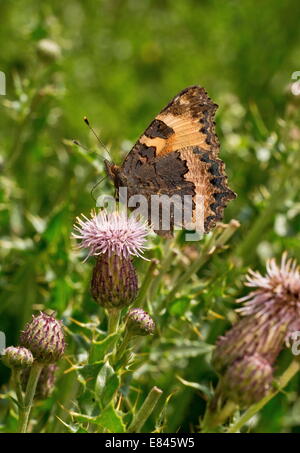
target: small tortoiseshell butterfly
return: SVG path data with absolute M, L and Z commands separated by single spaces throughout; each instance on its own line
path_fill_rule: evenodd
M 127 187 L 129 197 L 136 194 L 143 195 L 149 202 L 152 195 L 178 195 L 182 198 L 186 195 L 192 196 L 199 195 L 203 197 L 204 209 L 204 232 L 209 232 L 223 217 L 223 212 L 228 202 L 237 196 L 227 185 L 227 178 L 224 171 L 225 166 L 222 160 L 218 157 L 220 145 L 215 130 L 214 116 L 218 106 L 209 98 L 204 88 L 197 86 L 191 86 L 182 91 L 159 113 L 136 143 L 125 159 L 122 165 L 118 166 L 106 161 L 106 171 L 115 184 L 117 195 L 119 187 Z M 164 236 L 172 236 L 173 224 L 169 230 L 156 230 L 157 234 Z

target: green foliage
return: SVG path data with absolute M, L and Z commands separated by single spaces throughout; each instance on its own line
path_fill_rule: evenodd
M 299 145 L 300 135 L 299 98 L 290 93 L 291 74 L 299 69 L 300 30 L 298 23 L 300 3 L 295 0 L 266 0 L 259 6 L 250 0 L 221 2 L 213 1 L 103 0 L 98 2 L 73 0 L 45 2 L 29 1 L 0 2 L 1 42 L 0 70 L 6 73 L 7 95 L 1 96 L 0 153 L 0 288 L 0 331 L 6 332 L 7 346 L 17 344 L 20 330 L 37 310 L 54 310 L 66 326 L 68 349 L 65 359 L 61 361 L 55 390 L 44 405 L 36 405 L 32 414 L 32 430 L 38 432 L 125 432 L 153 386 L 163 389 L 163 396 L 143 427 L 143 431 L 187 432 L 197 430 L 217 377 L 210 364 L 210 356 L 217 338 L 227 330 L 236 317 L 234 300 L 247 292 L 242 286 L 247 267 L 263 270 L 267 258 L 280 256 L 285 249 L 300 262 Z M 236 218 L 242 226 L 213 252 L 210 247 L 223 232 L 215 232 L 198 243 L 186 243 L 180 234 L 170 243 L 157 237 L 151 238 L 147 257 L 156 260 L 139 304 L 149 311 L 158 326 L 157 336 L 144 338 L 132 345 L 124 368 L 114 363 L 113 349 L 120 347 L 122 332 L 106 336 L 107 320 L 105 312 L 96 305 L 90 296 L 90 281 L 93 259 L 85 263 L 70 237 L 75 217 L 82 212 L 87 215 L 95 204 L 90 192 L 104 175 L 103 156 L 107 157 L 81 119 L 85 114 L 111 150 L 112 157 L 118 164 L 154 116 L 178 91 L 193 83 L 203 85 L 220 106 L 216 118 L 222 158 L 225 162 L 231 187 L 239 196 L 225 211 L 225 222 Z M 285 389 L 285 395 L 277 394 L 246 428 L 256 432 L 300 432 L 300 420 L 295 414 L 299 404 L 299 372 Z M 10 386 L 10 373 L 0 364 L 0 432 L 15 432 L 17 428 L 17 409 Z M 56 42 L 61 50 L 55 60 L 38 52 L 39 41 L 46 38 Z M 113 188 L 106 178 L 94 191 L 94 197 L 104 192 L 113 194 Z M 146 276 L 148 263 L 135 259 L 141 285 Z M 287 350 L 280 358 L 278 369 L 289 362 L 290 356 Z M 76 147 L 71 139 L 79 139 L 90 151 Z M 182 281 L 197 260 L 199 265 Z

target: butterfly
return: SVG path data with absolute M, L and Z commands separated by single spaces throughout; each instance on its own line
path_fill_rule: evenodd
M 137 141 L 120 166 L 105 161 L 106 172 L 115 184 L 117 198 L 120 187 L 127 187 L 128 198 L 137 195 L 142 195 L 151 204 L 151 197 L 157 195 L 178 196 L 180 201 L 189 196 L 192 201 L 191 208 L 194 214 L 196 196 L 201 198 L 203 206 L 203 227 L 205 234 L 213 229 L 218 221 L 222 220 L 224 209 L 230 200 L 234 199 L 237 195 L 228 187 L 224 162 L 218 157 L 220 147 L 218 138 L 216 134 L 214 118 L 217 106 L 208 96 L 204 88 L 199 86 L 191 86 L 183 90 L 172 99 L 169 103 L 154 119 Z M 175 222 L 173 212 L 169 227 L 157 227 L 155 231 L 159 235 L 168 237 L 172 236 Z M 150 207 L 148 222 L 150 223 Z

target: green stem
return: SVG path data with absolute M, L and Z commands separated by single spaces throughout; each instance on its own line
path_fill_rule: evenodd
M 263 398 L 257 403 L 253 405 L 227 430 L 227 433 L 235 433 L 239 431 L 246 422 L 250 419 L 268 403 L 276 394 L 282 390 L 295 375 L 300 369 L 300 362 L 294 359 L 289 366 L 279 379 L 277 389 L 271 392 Z
M 201 251 L 198 259 L 194 261 L 178 280 L 176 284 L 172 290 L 165 299 L 164 304 L 165 305 L 172 301 L 178 291 L 189 281 L 192 276 L 198 272 L 203 265 L 207 262 L 210 257 L 216 250 L 221 249 L 234 233 L 240 225 L 236 220 L 232 220 L 222 232 L 220 235 L 220 229 L 216 229 L 211 237 L 203 247 Z
M 116 363 L 117 364 L 123 357 L 125 353 L 128 348 L 129 343 L 132 337 L 132 336 L 129 331 L 126 330 L 123 340 L 115 355 L 114 359 L 114 363 Z M 125 366 L 125 364 L 122 364 L 122 366 Z
M 24 400 L 24 404 L 20 410 L 19 418 L 20 432 L 22 433 L 26 433 L 30 414 L 37 385 L 40 374 L 44 364 L 38 363 L 34 363 L 31 369 L 28 381 Z
M 137 297 L 134 303 L 135 307 L 143 307 L 144 303 L 146 299 L 148 290 L 150 285 L 153 280 L 154 271 L 157 266 L 158 262 L 156 259 L 152 259 L 147 270 Z
M 112 309 L 108 310 L 108 335 L 110 335 L 116 332 L 117 332 L 119 325 L 121 312 L 120 310 L 116 308 L 117 309 Z
M 80 384 L 77 380 L 76 372 L 74 371 L 67 374 L 63 375 L 62 380 L 59 382 L 57 400 L 59 405 L 55 404 L 53 412 L 54 417 L 53 421 L 52 426 L 48 432 L 55 433 L 65 432 L 66 430 L 63 423 L 68 416 L 68 411 L 72 406 L 76 400 L 76 396 L 78 392 Z
M 209 410 L 207 411 L 203 420 L 203 423 L 201 431 L 203 433 L 214 432 L 213 428 L 217 428 L 216 427 L 221 425 L 234 413 L 237 408 L 237 404 L 230 400 L 228 400 L 222 408 L 217 413 L 213 415 Z
M 19 369 L 13 369 L 12 372 L 13 381 L 15 386 L 16 393 L 19 405 L 19 407 L 23 407 L 24 405 L 23 395 L 21 381 L 21 375 L 22 371 Z
M 138 433 L 141 429 L 153 411 L 158 401 L 162 394 L 162 390 L 157 387 L 153 387 L 149 393 L 141 407 L 137 413 L 136 413 L 128 430 L 131 433 Z
M 277 178 L 278 184 L 278 188 L 272 192 L 272 194 L 266 202 L 266 204 L 251 226 L 251 228 L 248 228 L 248 233 L 243 240 L 234 251 L 234 255 L 242 258 L 245 263 L 250 262 L 256 251 L 256 246 L 258 242 L 271 223 L 274 222 L 274 215 L 282 205 L 291 186 L 287 186 L 286 181 L 295 181 L 295 177 L 298 177 L 298 169 L 296 165 L 294 169 L 292 169 L 288 166 L 282 169 Z

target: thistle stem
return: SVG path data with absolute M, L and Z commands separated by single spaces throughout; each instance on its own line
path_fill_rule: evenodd
M 21 381 L 21 370 L 17 369 L 14 368 L 12 371 L 13 382 L 14 382 L 16 393 L 19 405 L 19 407 L 23 407 L 24 405 L 23 395 Z
M 126 331 L 122 342 L 115 355 L 114 362 L 117 363 L 121 360 L 125 353 L 127 349 L 132 336 L 130 333 L 131 332 Z
M 41 371 L 44 365 L 37 362 L 33 364 L 31 369 L 27 385 L 25 394 L 24 403 L 20 410 L 19 419 L 19 427 L 20 425 L 19 431 L 22 433 L 26 433 L 30 414 L 36 389 L 36 388 Z
M 235 433 L 239 431 L 246 422 L 250 419 L 268 403 L 275 395 L 282 390 L 295 375 L 300 369 L 300 362 L 297 360 L 293 360 L 289 366 L 278 380 L 278 385 L 276 389 L 268 394 L 257 403 L 253 405 L 227 430 L 227 433 Z
M 108 311 L 108 335 L 110 335 L 116 332 L 117 332 L 119 326 L 121 311 L 118 309 L 111 309 L 109 310 Z
M 151 390 L 145 400 L 138 412 L 136 413 L 128 430 L 131 433 L 138 433 L 141 429 L 153 411 L 158 401 L 162 394 L 162 390 L 155 386 Z
M 148 290 L 150 285 L 153 280 L 153 274 L 158 262 L 156 259 L 152 259 L 147 270 L 137 297 L 134 303 L 136 307 L 143 307 L 145 301 L 147 296 Z
M 221 425 L 232 415 L 237 408 L 237 404 L 230 400 L 228 400 L 222 408 L 214 416 L 208 409 L 207 411 L 204 418 L 201 432 L 205 433 L 212 432 L 213 432 L 213 428 L 217 428 L 216 427 Z

